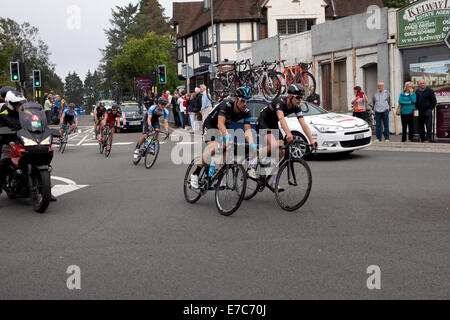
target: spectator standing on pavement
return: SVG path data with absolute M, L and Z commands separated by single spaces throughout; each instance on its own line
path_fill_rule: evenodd
M 208 116 L 212 110 L 212 105 L 210 99 L 209 100 L 207 89 L 205 85 L 203 83 L 200 87 L 201 97 L 201 107 L 202 123 L 204 124 L 205 121 Z
M 189 115 L 192 128 L 194 132 L 194 133 L 198 133 L 202 130 L 196 125 L 198 124 L 197 119 L 197 115 L 201 110 L 201 92 L 200 88 L 196 88 L 194 93 L 191 95 L 191 99 L 189 103 Z
M 185 117 L 186 107 L 184 106 L 185 102 L 184 94 L 185 95 L 184 90 L 182 93 L 181 91 L 181 96 L 178 98 L 177 102 L 179 109 L 179 115 L 180 123 L 182 128 L 185 129 Z
M 419 112 L 419 120 L 418 118 L 419 126 L 419 133 L 421 141 L 425 143 L 429 143 L 432 139 L 433 113 L 434 108 L 436 107 L 437 101 L 434 91 L 430 88 L 426 86 L 426 81 L 423 79 L 419 81 L 419 87 L 416 91 L 416 98 L 417 96 L 416 107 Z M 426 126 L 426 132 L 424 131 Z
M 177 101 L 179 97 L 177 91 L 175 90 L 171 100 L 170 101 L 173 111 L 174 115 L 175 125 L 178 127 L 182 126 L 181 125 L 180 121 L 179 108 Z
M 383 82 L 379 82 L 377 86 L 378 90 L 373 97 L 373 102 L 375 115 L 376 127 L 376 132 L 377 142 L 381 141 L 382 134 L 381 128 L 382 122 L 384 129 L 384 137 L 386 142 L 390 142 L 389 119 L 389 115 L 392 103 L 391 102 L 391 95 L 385 88 Z
M 44 97 L 45 97 L 44 108 L 48 124 L 51 124 L 51 118 L 52 104 L 50 98 L 51 100 L 51 95 L 50 95 L 46 93 L 45 92 Z
M 315 92 L 315 89 L 313 85 L 309 90 L 309 94 L 307 98 L 306 99 L 307 102 L 313 103 L 319 106 L 320 106 L 321 101 L 320 99 L 320 95 Z
M 414 123 L 414 119 L 413 112 L 416 107 L 415 102 L 416 104 L 416 95 L 414 91 L 412 82 L 406 82 L 405 84 L 404 91 L 400 94 L 399 101 L 402 125 L 402 142 L 406 142 L 407 136 L 407 132 L 408 134 L 409 141 L 413 141 L 414 129 L 413 130 Z
M 354 97 L 351 102 L 353 107 L 354 113 L 353 111 L 353 116 L 357 117 L 365 121 L 367 121 L 367 107 L 368 99 L 364 92 L 362 90 L 360 86 L 356 86 L 355 88 L 354 86 Z

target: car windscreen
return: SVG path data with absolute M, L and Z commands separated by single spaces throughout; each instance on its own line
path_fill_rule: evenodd
M 142 111 L 142 107 L 141 107 L 137 104 L 125 104 L 121 106 L 121 110 L 124 112 L 140 112 Z
M 310 116 L 324 114 L 329 113 L 326 110 L 311 103 L 304 102 L 301 104 L 303 115 L 306 116 Z M 292 114 L 287 117 L 296 117 L 296 115 L 294 114 Z
M 259 116 L 261 111 L 268 105 L 266 102 L 258 101 L 251 101 L 249 107 L 249 108 L 251 112 L 252 118 L 258 118 Z

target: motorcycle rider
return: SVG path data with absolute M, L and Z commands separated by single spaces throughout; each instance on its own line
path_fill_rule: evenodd
M 0 114 L 0 128 L 6 127 L 13 131 L 19 131 L 21 127 L 19 116 L 19 109 L 22 104 L 26 103 L 25 97 L 21 93 L 11 90 L 6 93 L 5 99 L 5 106 Z M 9 167 L 11 159 L 10 158 L 10 151 L 9 142 L 16 142 L 17 136 L 11 139 L 4 139 L 0 136 L 1 153 L 0 166 L 0 194 L 2 193 L 3 187 L 5 182 Z M 56 199 L 52 194 L 51 201 L 56 201 Z

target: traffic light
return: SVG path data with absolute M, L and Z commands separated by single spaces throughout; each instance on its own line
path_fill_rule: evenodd
M 34 70 L 33 73 L 33 83 L 34 87 L 41 87 L 41 74 L 40 70 Z
M 10 66 L 11 80 L 13 82 L 19 82 L 21 81 L 20 76 L 20 69 L 19 62 L 10 62 Z
M 160 65 L 159 68 L 159 83 L 161 84 L 165 84 L 167 83 L 166 72 L 166 66 L 164 65 Z

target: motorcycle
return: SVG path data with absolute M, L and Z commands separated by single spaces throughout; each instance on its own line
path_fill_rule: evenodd
M 44 213 L 47 209 L 49 205 L 51 197 L 51 180 L 50 175 L 52 170 L 51 163 L 53 156 L 53 149 L 51 146 L 53 137 L 52 132 L 48 126 L 46 116 L 41 105 L 29 103 L 21 106 L 19 112 L 19 118 L 22 129 L 16 132 L 11 131 L 11 134 L 17 135 L 17 143 L 13 142 L 10 143 L 10 152 L 11 162 L 4 187 L 5 192 L 9 198 L 27 198 L 32 199 L 34 210 L 39 213 Z

